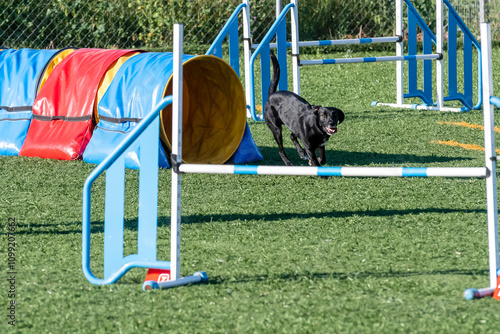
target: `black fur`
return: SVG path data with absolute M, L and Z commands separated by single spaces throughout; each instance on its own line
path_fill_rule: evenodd
M 265 105 L 264 115 L 264 119 L 271 131 L 278 145 L 280 155 L 282 159 L 287 166 L 293 166 L 283 149 L 282 128 L 283 123 L 291 132 L 290 137 L 295 146 L 300 157 L 305 160 L 309 160 L 309 165 L 314 166 L 320 166 L 326 162 L 325 149 L 325 144 L 329 140 L 330 136 L 337 132 L 337 125 L 341 123 L 344 119 L 344 114 L 341 110 L 331 107 L 325 107 L 317 105 L 311 105 L 305 100 L 293 92 L 287 91 L 276 91 L 278 84 L 280 73 L 279 64 L 272 50 L 270 54 L 273 65 L 273 75 L 268 94 L 268 100 Z M 319 162 L 315 152 L 317 148 L 320 157 Z M 304 147 L 303 149 L 297 139 L 300 139 Z

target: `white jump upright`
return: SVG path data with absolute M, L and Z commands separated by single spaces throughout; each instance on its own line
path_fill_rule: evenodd
M 293 4 L 292 11 L 291 25 L 292 47 L 292 52 L 293 82 L 293 90 L 296 94 L 300 95 L 300 72 L 299 68 L 300 64 L 299 51 L 299 41 L 300 41 L 299 37 L 298 14 L 298 0 L 291 0 L 291 4 Z
M 480 289 L 471 288 L 464 292 L 465 299 L 474 299 L 487 296 L 491 296 L 497 286 L 497 278 L 499 275 L 499 253 L 498 220 L 497 188 L 496 173 L 496 165 L 497 159 L 495 150 L 494 109 L 493 103 L 500 108 L 500 99 L 493 96 L 492 54 L 491 53 L 491 29 L 489 23 L 481 23 L 482 68 L 483 70 L 483 105 L 485 141 L 485 165 L 489 172 L 486 178 L 487 208 L 488 241 L 489 255 L 489 273 L 490 283 L 488 287 Z
M 242 4 L 244 5 L 242 9 L 243 15 L 243 30 L 244 52 L 245 80 L 245 91 L 247 104 L 251 97 L 251 93 L 249 88 L 251 84 L 250 78 L 248 74 L 250 71 L 251 45 L 250 15 L 250 5 L 249 0 L 242 0 Z M 251 117 L 250 109 L 247 105 L 247 118 Z
M 182 115 L 182 82 L 183 74 L 182 61 L 181 57 L 174 58 L 173 76 L 181 80 L 174 80 L 173 89 L 173 110 L 178 110 L 181 112 L 172 112 L 172 131 L 178 135 L 172 137 L 172 144 L 171 161 L 174 167 L 172 168 L 171 215 L 171 266 L 170 271 L 171 279 L 176 280 L 180 279 L 180 234 L 181 210 L 180 212 L 181 194 L 180 190 L 181 184 L 181 174 L 177 173 L 175 166 L 181 163 L 182 151 L 182 146 L 179 142 L 181 137 L 182 129 Z M 183 31 L 178 29 L 176 24 L 174 32 L 178 37 L 174 44 L 174 54 L 183 54 Z
M 404 95 L 403 85 L 404 83 L 403 79 L 404 71 L 404 64 L 401 60 L 396 63 L 396 83 L 397 87 L 396 96 L 396 101 L 398 105 L 403 105 Z M 400 0 L 396 0 L 396 36 L 401 37 L 403 36 L 403 2 Z M 402 57 L 404 53 L 404 47 L 402 38 L 398 38 L 398 41 L 396 41 L 396 56 Z
M 485 136 L 485 166 L 491 171 L 486 180 L 488 225 L 489 245 L 490 277 L 490 287 L 496 286 L 497 280 L 497 269 L 499 269 L 498 228 L 497 188 L 496 175 L 496 165 L 497 159 L 495 149 L 494 114 L 494 108 L 491 102 L 493 95 L 492 59 L 491 48 L 491 29 L 489 23 L 481 23 L 482 42 L 487 45 L 483 46 L 482 65 L 486 72 L 483 76 L 483 96 L 484 104 L 483 108 L 484 116 Z
M 202 272 L 197 272 L 191 276 L 180 277 L 181 257 L 181 177 L 177 167 L 182 163 L 182 107 L 183 69 L 182 65 L 183 43 L 183 30 L 182 25 L 176 24 L 174 27 L 174 55 L 178 55 L 173 60 L 173 77 L 177 79 L 173 83 L 172 134 L 171 169 L 172 173 L 171 190 L 171 240 L 170 263 L 170 280 L 162 282 L 146 281 L 143 285 L 143 289 L 147 290 L 160 288 L 164 289 L 172 287 L 205 281 L 208 279 L 206 273 Z

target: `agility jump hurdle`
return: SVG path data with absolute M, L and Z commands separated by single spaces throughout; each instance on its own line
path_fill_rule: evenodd
M 485 289 L 473 290 L 472 296 L 478 297 L 492 292 L 496 284 L 497 277 L 496 273 L 499 266 L 497 193 L 496 182 L 496 162 L 494 132 L 494 115 L 493 108 L 490 103 L 500 103 L 500 99 L 491 97 L 492 87 L 490 34 L 483 38 L 487 52 L 483 53 L 482 62 L 486 73 L 483 77 L 485 87 L 484 94 L 485 103 L 484 108 L 485 160 L 485 167 L 470 167 L 462 168 L 448 167 L 431 168 L 417 167 L 413 168 L 401 167 L 306 167 L 284 166 L 248 166 L 226 165 L 191 164 L 181 163 L 182 127 L 181 122 L 173 122 L 174 127 L 172 130 L 177 138 L 178 147 L 176 157 L 175 173 L 202 173 L 225 174 L 264 175 L 298 175 L 331 176 L 374 177 L 477 177 L 486 179 L 486 187 L 490 264 L 490 287 Z M 172 210 L 176 209 L 175 217 L 181 217 L 180 209 L 181 185 L 179 175 L 176 182 L 171 182 L 175 188 L 172 192 Z M 489 25 L 485 25 L 482 30 L 489 29 Z M 182 115 L 178 114 L 178 119 L 182 119 Z M 471 294 L 466 292 L 466 297 Z M 181 108 L 177 112 L 182 113 Z
M 267 99 L 267 92 L 270 81 L 270 67 L 269 48 L 276 48 L 281 70 L 279 90 L 287 90 L 287 68 L 286 64 L 287 48 L 292 48 L 293 91 L 300 95 L 300 66 L 395 61 L 397 82 L 396 103 L 382 103 L 374 101 L 372 105 L 419 109 L 449 111 L 457 112 L 480 108 L 482 104 L 480 58 L 480 45 L 448 0 L 436 0 L 436 35 L 431 31 L 409 0 L 396 0 L 396 36 L 340 40 L 299 41 L 298 14 L 298 0 L 292 0 L 282 9 L 280 0 L 276 1 L 276 20 L 260 43 L 251 44 L 249 0 L 243 0 L 242 4 L 237 7 L 207 53 L 222 56 L 222 41 L 228 35 L 231 64 L 239 74 L 239 65 L 232 62 L 239 55 L 238 46 L 238 13 L 243 13 L 243 30 L 245 73 L 245 86 L 247 101 L 247 116 L 257 120 L 262 119 L 256 114 L 255 103 L 255 93 L 254 70 L 256 58 L 260 55 L 261 75 L 261 94 L 263 105 Z M 345 45 L 352 44 L 373 44 L 375 43 L 396 43 L 396 55 L 392 56 L 339 59 L 300 60 L 300 47 Z M 448 10 L 448 74 L 447 79 L 448 95 L 444 97 L 443 36 L 443 3 Z M 458 28 L 463 34 L 464 61 L 463 76 L 463 92 L 458 92 L 457 32 Z M 403 55 L 403 1 L 406 6 L 408 19 L 408 55 Z M 473 102 L 473 51 L 474 47 L 478 53 L 477 101 Z M 423 35 L 423 54 L 417 54 L 417 33 L 419 27 Z M 286 41 L 286 16 L 289 12 L 291 17 L 291 42 Z M 434 103 L 433 93 L 432 62 L 436 61 L 436 98 Z M 461 108 L 445 107 L 443 102 L 457 100 L 464 106 Z M 422 89 L 419 90 L 418 61 L 423 61 Z M 403 104 L 404 98 L 419 98 L 423 104 Z M 408 62 L 407 77 L 407 93 L 404 93 L 404 62 Z M 432 50 L 432 43 L 436 45 L 434 54 Z M 276 35 L 276 43 L 270 42 Z M 252 54 L 251 48 L 256 49 Z

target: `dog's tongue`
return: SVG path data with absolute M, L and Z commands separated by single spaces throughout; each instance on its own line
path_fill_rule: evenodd
M 337 128 L 335 128 L 325 127 L 326 131 L 328 135 L 332 135 L 336 133 L 337 132 Z

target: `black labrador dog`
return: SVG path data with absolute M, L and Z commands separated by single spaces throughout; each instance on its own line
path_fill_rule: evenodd
M 325 145 L 331 136 L 337 132 L 337 125 L 341 123 L 344 119 L 344 114 L 341 110 L 331 107 L 325 107 L 318 105 L 311 105 L 305 100 L 293 92 L 287 91 L 276 91 L 280 75 L 280 69 L 279 64 L 272 50 L 270 54 L 273 65 L 273 75 L 268 93 L 268 99 L 265 105 L 264 116 L 265 122 L 270 129 L 279 147 L 279 153 L 282 159 L 287 166 L 293 165 L 288 158 L 283 148 L 282 129 L 283 123 L 291 132 L 290 137 L 295 146 L 300 157 L 305 160 L 309 160 L 309 165 L 314 166 L 319 166 L 326 162 L 325 149 Z M 301 141 L 305 149 L 304 151 L 297 139 L 298 137 Z M 320 159 L 318 160 L 315 152 L 318 148 Z

